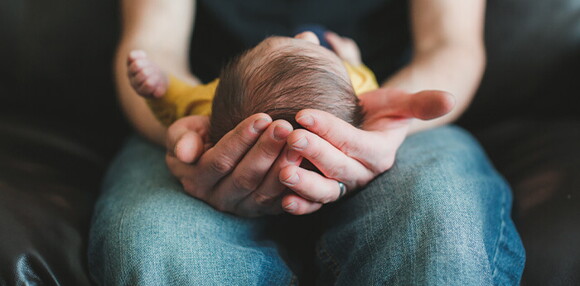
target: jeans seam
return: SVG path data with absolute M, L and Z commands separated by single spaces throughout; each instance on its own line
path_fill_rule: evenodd
M 501 218 L 501 222 L 500 226 L 499 237 L 496 244 L 493 256 L 493 260 L 492 267 L 493 267 L 492 274 L 492 278 L 495 282 L 495 280 L 498 274 L 497 273 L 498 268 L 497 265 L 498 254 L 500 250 L 500 245 L 504 242 L 505 238 L 505 234 L 504 234 L 506 222 L 505 220 L 506 206 L 507 193 L 505 192 L 504 191 L 502 198 L 502 204 L 500 216 Z
M 334 258 L 324 246 L 324 242 L 322 238 L 318 246 L 317 256 L 321 261 L 322 264 L 326 264 L 326 265 L 331 271 L 334 276 L 335 280 L 337 279 L 340 274 L 340 264 L 336 258 Z
M 123 207 L 123 210 L 120 216 L 119 224 L 117 230 L 117 241 L 121 242 L 122 240 L 121 232 L 123 227 L 123 223 L 126 217 L 127 209 Z M 118 253 L 126 253 L 124 248 L 124 244 L 125 243 L 119 243 L 120 250 L 119 248 Z M 124 269 L 120 269 L 119 273 L 121 273 L 126 270 Z M 124 262 L 118 265 L 118 266 L 122 265 L 126 265 L 127 264 L 123 261 Z M 124 259 L 124 256 L 120 256 L 119 259 Z M 109 267 L 111 266 L 111 262 L 107 263 Z M 109 268 L 109 273 L 112 273 L 110 269 Z

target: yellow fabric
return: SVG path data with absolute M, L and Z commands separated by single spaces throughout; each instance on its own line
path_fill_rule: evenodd
M 353 66 L 346 62 L 343 62 L 345 66 L 353 87 L 354 91 L 357 96 L 363 93 L 370 91 L 375 90 L 379 88 L 377 81 L 373 72 L 367 67 L 363 64 L 357 66 Z
M 150 108 L 161 123 L 168 126 L 176 120 L 183 117 L 191 115 L 211 115 L 212 101 L 217 87 L 219 83 L 219 78 L 207 84 L 192 86 L 170 75 L 169 77 L 168 90 L 162 98 L 148 99 L 147 102 Z M 357 96 L 361 94 L 378 88 L 378 84 L 373 73 L 369 68 L 362 64 L 356 67 L 344 62 L 354 90 Z
M 190 115 L 211 115 L 212 101 L 220 79 L 217 79 L 207 84 L 192 86 L 170 75 L 167 92 L 160 98 L 148 99 L 147 102 L 154 114 L 161 123 L 168 126 L 178 119 Z

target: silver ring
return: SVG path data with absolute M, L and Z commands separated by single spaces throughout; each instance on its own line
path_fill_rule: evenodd
M 346 185 L 343 183 L 339 181 L 337 181 L 339 188 L 339 192 L 340 190 L 338 198 L 340 198 L 345 195 L 345 194 L 347 190 Z

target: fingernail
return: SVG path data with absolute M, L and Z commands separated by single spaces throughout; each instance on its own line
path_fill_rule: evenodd
M 269 125 L 271 122 L 271 120 L 267 118 L 263 117 L 260 118 L 254 121 L 253 126 L 253 128 L 255 133 L 260 133 L 264 131 Z
M 291 163 L 295 163 L 298 162 L 301 157 L 300 153 L 297 152 L 293 150 L 288 150 L 286 156 L 286 160 Z
M 308 127 L 313 125 L 314 123 L 314 119 L 312 116 L 308 115 L 304 115 L 296 119 L 298 123 L 305 127 Z
M 296 150 L 302 150 L 307 147 L 308 143 L 307 139 L 304 137 L 299 140 L 293 143 L 291 147 Z
M 278 141 L 285 140 L 292 130 L 292 129 L 289 128 L 285 126 L 284 126 L 279 125 L 275 126 L 273 133 L 274 139 Z
M 296 209 L 297 204 L 294 202 L 292 202 L 288 204 L 283 207 L 285 211 L 290 212 L 294 212 Z
M 297 174 L 295 173 L 288 178 L 284 180 L 282 180 L 282 184 L 283 183 L 286 185 L 292 186 L 299 182 L 299 178 Z

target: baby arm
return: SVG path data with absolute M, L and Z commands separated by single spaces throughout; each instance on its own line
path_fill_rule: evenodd
M 128 74 L 130 82 L 134 90 L 141 96 L 147 99 L 147 104 L 158 120 L 166 126 L 168 126 L 178 119 L 190 115 L 209 115 L 211 112 L 211 104 L 218 82 L 217 80 L 205 85 L 202 84 L 194 86 L 188 84 L 171 75 L 167 74 L 147 57 L 143 51 L 132 51 L 128 57 Z

